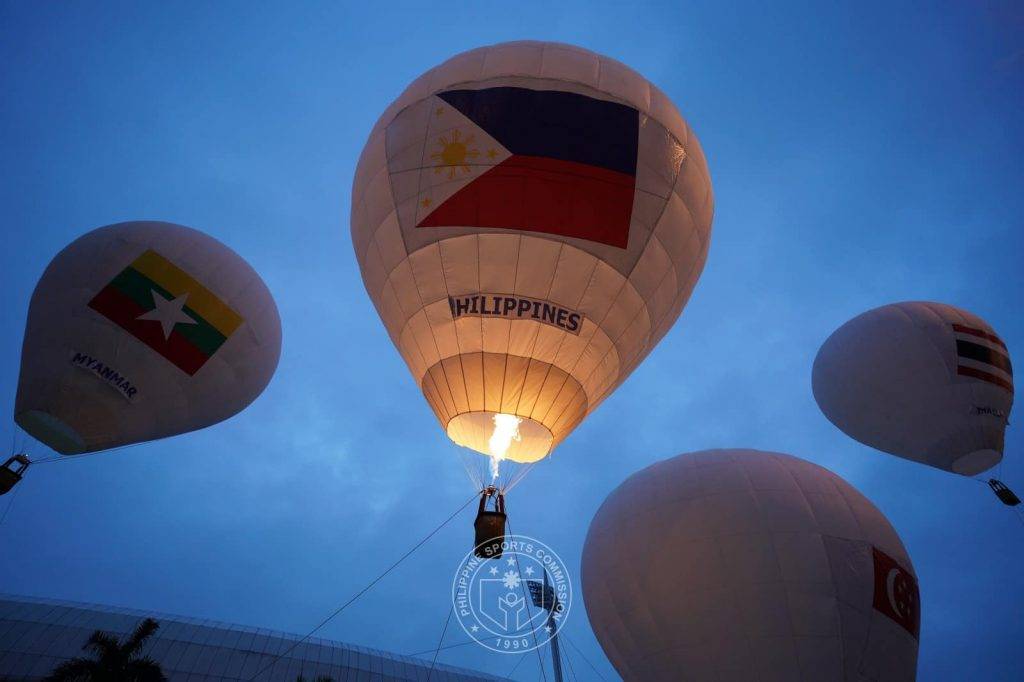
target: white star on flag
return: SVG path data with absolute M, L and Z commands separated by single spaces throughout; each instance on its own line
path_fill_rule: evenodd
M 476 625 L 472 625 L 471 628 L 471 629 L 473 632 L 477 632 L 479 629 L 480 628 Z
M 534 570 L 533 566 L 528 566 L 526 570 L 525 568 L 525 573 L 528 575 L 533 575 L 534 571 Z
M 499 572 L 498 571 L 497 567 L 493 567 L 493 565 L 490 569 L 490 573 L 491 575 L 495 575 Z
M 545 632 L 550 634 L 552 631 L 552 630 L 551 626 L 548 625 L 544 627 Z
M 507 561 L 508 566 L 512 566 L 515 565 L 515 559 L 511 558 L 510 557 Z
M 160 323 L 166 340 L 171 334 L 176 324 L 198 324 L 195 320 L 182 310 L 188 297 L 188 292 L 173 299 L 166 299 L 155 291 L 151 290 L 154 308 L 139 316 L 135 319 L 141 320 L 156 321 Z

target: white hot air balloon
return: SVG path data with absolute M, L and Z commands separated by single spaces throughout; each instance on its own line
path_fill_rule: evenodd
M 970 312 L 942 303 L 905 302 L 887 305 L 865 312 L 841 326 L 824 342 L 813 364 L 812 383 L 815 399 L 826 417 L 855 440 L 890 454 L 970 477 L 994 466 L 1003 458 L 1004 435 L 1013 401 L 1012 367 L 1006 345 L 986 322 Z
M 631 476 L 608 496 L 591 522 L 582 556 L 582 582 L 587 613 L 598 641 L 621 676 L 628 681 L 827 681 L 878 680 L 899 682 L 916 679 L 920 605 L 915 570 L 899 536 L 879 510 L 847 482 L 824 468 L 789 455 L 751 450 L 712 450 L 681 455 L 653 465 Z
M 227 246 L 196 230 L 164 222 L 127 222 L 99 228 L 73 241 L 51 261 L 33 293 L 28 313 L 14 418 L 27 433 L 62 454 L 71 455 L 108 449 L 196 430 L 223 420 L 244 409 L 263 391 L 276 369 L 281 347 L 280 319 L 273 298 L 258 274 Z
M 477 485 L 486 485 L 505 475 L 502 460 L 531 464 L 545 457 L 632 372 L 677 319 L 703 269 L 710 239 L 713 201 L 706 160 L 695 136 L 668 98 L 640 75 L 616 61 L 570 45 L 518 41 L 481 48 L 455 56 L 416 79 L 378 120 L 362 153 L 354 179 L 351 222 L 353 244 L 367 290 L 388 331 L 445 432 L 456 443 L 481 454 Z

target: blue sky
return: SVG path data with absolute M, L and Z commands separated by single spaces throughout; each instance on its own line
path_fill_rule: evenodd
M 1010 3 L 848 3 L 844 6 L 700 3 L 497 3 L 404 5 L 400 3 L 5 3 L 0 4 L 0 204 L 5 208 L 0 409 L 12 414 L 25 314 L 34 283 L 53 254 L 77 236 L 99 225 L 134 219 L 162 219 L 202 229 L 233 247 L 261 273 L 277 299 L 285 330 L 281 366 L 266 392 L 244 413 L 210 429 L 112 454 L 34 467 L 0 532 L 0 584 L 6 592 L 116 604 L 305 633 L 472 494 L 457 457 L 416 388 L 365 295 L 348 237 L 349 191 L 358 154 L 378 114 L 419 73 L 465 48 L 522 38 L 572 42 L 619 59 L 645 74 L 675 101 L 703 141 L 718 205 L 708 266 L 678 324 L 631 377 L 509 500 L 514 530 L 542 538 L 576 570 L 588 522 L 606 494 L 633 471 L 676 453 L 712 447 L 752 447 L 788 452 L 827 466 L 859 488 L 889 516 L 914 558 L 923 594 L 920 679 L 1010 679 L 1019 672 L 1024 526 L 980 484 L 877 453 L 842 436 L 818 411 L 810 391 L 810 366 L 817 348 L 835 327 L 863 310 L 893 301 L 928 298 L 966 307 L 988 319 L 1013 350 L 1023 348 L 1024 136 L 1024 11 Z M 468 511 L 323 631 L 322 635 L 404 653 L 433 648 L 448 610 L 450 577 L 472 538 Z M 505 674 L 515 660 L 471 645 L 442 652 L 440 660 Z M 588 626 L 580 599 L 566 630 L 607 679 L 614 677 Z M 1011 425 L 1002 478 L 1024 490 L 1024 434 Z M 536 658 L 519 666 L 515 679 L 537 679 Z M 466 641 L 454 628 L 445 643 Z

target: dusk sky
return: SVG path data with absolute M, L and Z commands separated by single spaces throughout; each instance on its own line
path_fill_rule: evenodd
M 860 490 L 888 516 L 915 561 L 922 597 L 919 680 L 1011 680 L 1020 675 L 1019 649 L 1024 637 L 1024 519 L 974 481 L 877 452 L 846 437 L 824 418 L 811 396 L 810 367 L 818 347 L 837 326 L 864 310 L 899 300 L 936 300 L 967 308 L 990 322 L 1014 354 L 1024 347 L 1024 131 L 1024 8 L 1008 2 L 799 4 L 641 3 L 0 3 L 0 204 L 5 208 L 0 409 L 12 415 L 26 312 L 33 287 L 50 259 L 71 240 L 96 227 L 127 220 L 164 220 L 198 228 L 232 247 L 261 274 L 280 307 L 284 339 L 278 371 L 263 395 L 238 416 L 205 430 L 106 454 L 33 466 L 0 528 L 0 592 L 126 606 L 305 634 L 474 494 L 455 452 L 385 332 L 363 287 L 349 236 L 349 195 L 358 154 L 379 114 L 420 73 L 463 50 L 512 39 L 570 42 L 617 59 L 644 74 L 674 101 L 702 141 L 714 183 L 716 210 L 708 265 L 679 321 L 635 373 L 508 497 L 511 529 L 541 539 L 563 556 L 577 590 L 565 633 L 607 680 L 616 679 L 588 624 L 579 585 L 579 562 L 588 523 L 606 495 L 637 469 L 679 453 L 717 447 L 747 447 L 790 453 L 830 468 Z M 452 574 L 473 542 L 469 508 L 318 635 L 405 654 L 435 648 L 448 612 Z M 523 661 L 470 644 L 441 651 L 439 661 L 529 680 L 540 678 L 536 654 Z M 1024 495 L 1024 434 L 1012 416 L 1000 478 Z M 568 653 L 580 680 L 595 676 L 571 644 Z M 1 434 L 6 448 L 25 440 L 9 418 Z M 453 621 L 445 645 L 470 641 Z M 28 444 L 32 457 L 53 456 L 41 443 Z

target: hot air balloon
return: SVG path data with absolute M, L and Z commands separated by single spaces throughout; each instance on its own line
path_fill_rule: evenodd
M 599 643 L 624 680 L 716 680 L 884 680 L 895 682 L 915 679 L 921 606 L 915 570 L 899 536 L 879 510 L 847 482 L 824 468 L 789 455 L 731 448 L 685 454 L 655 464 L 631 476 L 608 496 L 591 522 L 582 555 L 582 584 L 587 614 Z
M 973 476 L 994 467 L 1003 458 L 1004 434 L 1013 401 L 1012 367 L 1006 345 L 986 322 L 970 312 L 949 305 L 929 302 L 903 302 L 883 306 L 864 313 L 844 324 L 825 341 L 813 364 L 812 383 L 815 399 L 825 416 L 849 436 L 878 450 L 965 476 Z
M 14 417 L 18 425 L 36 439 L 65 456 L 93 452 L 192 431 L 222 421 L 244 409 L 264 390 L 275 370 L 280 353 L 281 329 L 276 305 L 261 278 L 242 258 L 213 238 L 187 227 L 161 222 L 127 222 L 99 228 L 75 240 L 53 259 L 34 290 L 28 313 Z
M 677 319 L 704 267 L 710 236 L 713 200 L 706 161 L 695 135 L 666 96 L 636 72 L 611 59 L 568 44 L 516 42 L 476 49 L 456 56 L 419 77 L 387 109 L 371 131 L 354 176 L 351 221 L 352 238 L 365 286 L 390 336 L 449 439 L 470 450 L 470 473 L 476 486 L 506 491 L 524 472 L 501 462 L 529 464 L 543 459 L 632 372 Z

